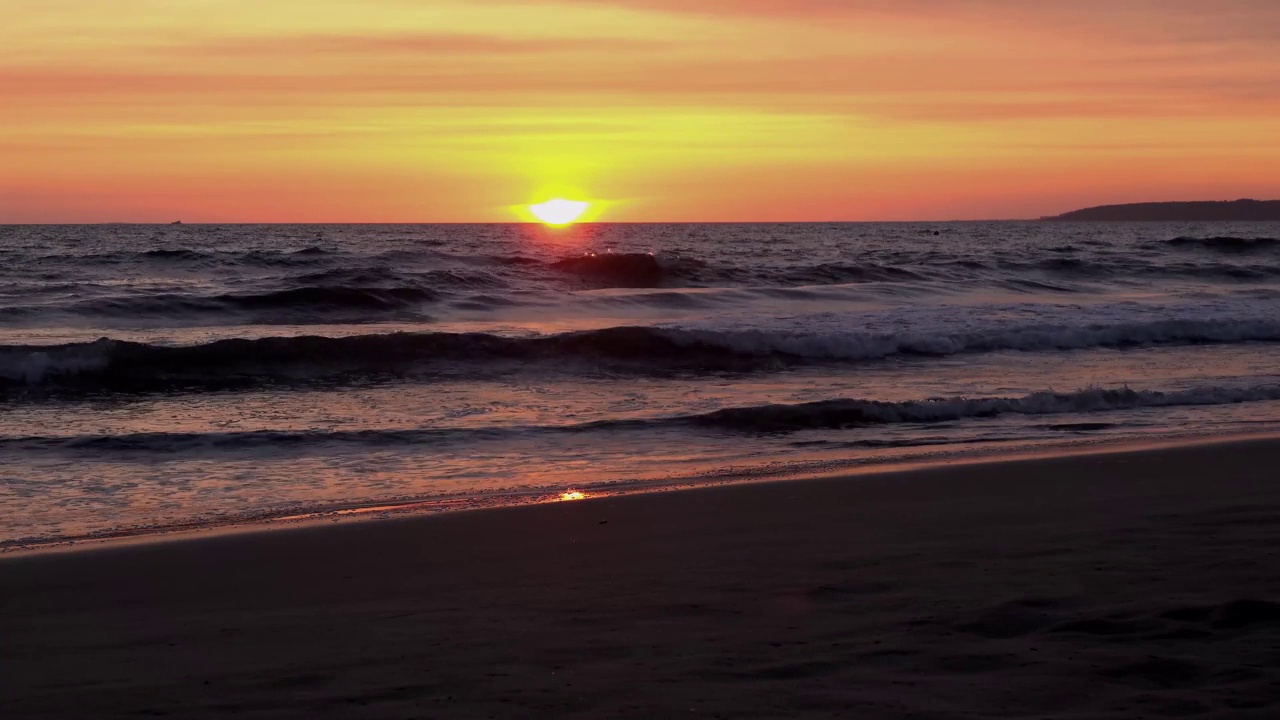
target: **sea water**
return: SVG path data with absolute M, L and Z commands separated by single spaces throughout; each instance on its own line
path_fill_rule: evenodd
M 525 225 L 132 225 L 0 227 L 0 547 L 409 503 L 428 508 L 472 507 L 557 497 L 811 473 L 908 459 L 1152 438 L 1227 435 L 1276 429 L 1280 411 L 1280 224 L 1006 223 L 900 224 L 603 224 L 554 229 Z

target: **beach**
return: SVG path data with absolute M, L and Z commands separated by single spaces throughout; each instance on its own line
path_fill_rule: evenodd
M 1275 483 L 1280 441 L 1257 440 L 1035 459 L 932 467 L 860 476 L 747 484 L 492 510 L 191 538 L 54 553 L 14 553 L 0 558 L 0 716 L 7 718 L 142 717 L 727 717 L 983 718 L 988 717 L 1274 717 L 1280 688 L 1280 486 Z

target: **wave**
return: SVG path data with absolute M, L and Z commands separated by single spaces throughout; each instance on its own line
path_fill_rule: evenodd
M 569 257 L 550 263 L 549 267 L 553 270 L 571 275 L 600 287 L 639 288 L 657 288 L 688 271 L 703 266 L 699 261 L 673 258 L 662 261 L 652 254 L 644 253 L 603 254 L 589 253 L 581 256 Z
M 1080 292 L 1079 282 L 1170 277 L 1228 281 L 1265 281 L 1280 277 L 1280 265 L 1247 263 L 1219 254 L 1219 260 L 1194 261 L 1192 254 L 1152 254 L 1149 245 L 1146 256 L 1102 257 L 1055 253 L 1048 257 L 1013 255 L 981 259 L 934 252 L 918 253 L 896 252 L 856 261 L 804 262 L 803 258 L 770 265 L 737 264 L 731 256 L 717 256 L 706 259 L 666 253 L 589 253 L 547 261 L 523 255 L 452 255 L 429 251 L 391 251 L 371 256 L 344 255 L 317 247 L 286 251 L 225 252 L 172 249 L 94 256 L 65 257 L 53 279 L 81 276 L 83 268 L 128 263 L 158 264 L 197 273 L 252 270 L 271 274 L 258 280 L 265 291 L 296 292 L 304 286 L 379 289 L 411 287 L 438 293 L 528 289 L 548 290 L 671 289 L 698 287 L 781 287 L 880 284 L 932 292 L 942 285 L 986 284 L 1023 291 Z M 1280 243 L 1280 238 L 1177 238 L 1164 242 L 1239 254 Z M 85 309 L 89 314 L 132 311 L 128 297 L 124 304 L 110 303 Z M 234 307 L 240 304 L 233 295 L 220 297 Z M 373 310 L 385 305 L 375 301 L 367 304 Z M 144 272 L 163 274 L 158 267 Z
M 428 289 L 435 292 L 450 290 L 469 290 L 503 288 L 506 284 L 503 279 L 493 274 L 484 272 L 467 272 L 455 269 L 446 269 L 423 271 L 399 270 L 381 266 L 342 268 L 329 269 L 281 278 L 279 282 L 296 284 L 302 286 L 338 287 L 349 286 L 384 287 L 407 286 Z
M 882 282 L 901 282 L 927 279 L 927 275 L 920 271 L 876 263 L 855 264 L 839 263 L 826 263 L 789 269 L 780 274 L 775 280 L 787 284 L 819 285 Z
M 1198 237 L 1180 236 L 1166 241 L 1167 245 L 1178 247 L 1200 248 L 1225 252 L 1245 252 L 1277 247 L 1280 247 L 1280 238 L 1268 237 L 1238 237 L 1230 236 Z
M 303 286 L 331 287 L 336 286 L 377 286 L 391 282 L 404 282 L 403 274 L 384 267 L 357 267 L 355 268 L 338 268 L 321 270 L 288 277 L 287 281 Z
M 560 371 L 594 371 L 657 376 L 679 373 L 771 371 L 795 365 L 876 360 L 897 356 L 943 356 L 1000 351 L 1042 351 L 1180 344 L 1280 342 L 1280 320 L 1187 319 L 1088 326 L 1007 326 L 953 333 L 881 333 L 851 332 L 822 334 L 767 331 L 730 331 L 642 327 L 620 327 L 520 338 L 480 333 L 395 333 L 337 337 L 305 336 L 223 340 L 193 346 L 163 346 L 104 338 L 94 342 L 46 346 L 0 346 L 0 388 L 15 392 L 34 387 L 51 390 L 145 392 L 185 389 L 231 388 L 258 385 L 333 382 L 353 376 L 414 375 L 448 372 L 453 376 L 554 368 Z
M 67 307 L 66 311 L 79 315 L 136 318 L 180 318 L 198 315 L 248 314 L 257 322 L 294 321 L 315 315 L 387 313 L 408 310 L 439 299 L 441 293 L 417 287 L 378 287 L 304 286 L 261 293 L 234 293 L 206 296 L 167 293 L 126 297 L 113 297 L 82 301 Z
M 837 430 L 899 424 L 929 424 L 1012 415 L 1040 416 L 1085 415 L 1149 408 L 1207 406 L 1280 400 L 1280 385 L 1234 386 L 1209 386 L 1172 391 L 1092 388 L 1063 393 L 1043 391 L 1017 397 L 953 397 L 894 402 L 859 399 L 837 399 L 798 404 L 774 404 L 723 409 L 705 413 L 646 419 L 604 420 L 564 425 L 473 428 L 451 427 L 339 431 L 292 431 L 268 430 L 198 433 L 173 433 L 157 432 L 114 435 L 13 437 L 0 439 L 0 447 L 24 451 L 150 452 L 231 451 L 269 448 L 274 454 L 289 448 L 418 446 L 454 441 L 499 440 L 539 433 L 558 434 L 689 428 L 756 434 L 781 434 L 812 430 Z M 1092 431 L 1114 427 L 1116 422 L 1083 421 L 1045 425 L 1045 429 L 1064 431 Z M 911 443 L 880 441 L 869 444 L 890 446 Z
M 487 256 L 486 260 L 492 263 L 502 265 L 524 266 L 543 265 L 542 261 L 536 259 L 518 255 L 512 256 Z
M 568 359 L 634 361 L 676 358 L 667 367 L 684 362 L 729 367 L 735 352 L 721 348 L 701 353 L 649 328 L 624 327 L 528 338 L 507 337 L 480 333 L 397 333 L 340 337 L 304 336 L 222 340 L 194 346 L 162 346 L 103 338 L 94 342 L 47 346 L 0 346 L 0 386 L 21 384 L 71 388 L 135 391 L 165 390 L 175 387 L 231 387 L 278 382 L 308 382 L 348 374 L 373 375 L 410 373 L 447 363 L 463 363 L 474 368 L 478 363 L 560 361 Z
M 1045 275 L 1076 280 L 1101 280 L 1132 277 L 1185 277 L 1226 280 L 1258 280 L 1280 277 L 1280 266 L 1242 265 L 1219 262 L 1203 263 L 1171 262 L 1164 258 L 1153 261 L 1140 258 L 1083 258 L 1063 255 L 1039 259 L 1005 259 L 989 261 L 950 257 L 943 259 L 915 258 L 902 265 L 873 262 L 834 262 L 778 267 L 737 267 L 685 257 L 631 253 L 623 254 L 591 254 L 561 259 L 545 266 L 559 274 L 570 276 L 590 288 L 669 288 L 711 286 L 816 286 L 873 283 L 917 283 L 935 281 L 972 285 L 975 281 L 1040 290 L 1079 291 L 1063 285 L 1044 286 L 1036 277 Z M 1260 243 L 1271 239 L 1262 238 L 1240 242 Z M 537 263 L 525 258 L 525 266 Z
M 641 288 L 657 288 L 714 285 L 824 285 L 881 282 L 899 282 L 928 279 L 922 272 L 880 263 L 824 263 L 773 268 L 734 267 L 679 255 L 639 253 L 589 253 L 584 255 L 565 258 L 550 263 L 547 267 L 559 273 L 570 275 L 594 287 Z
M 189 433 L 145 432 L 124 435 L 36 436 L 0 439 L 0 447 L 30 451 L 141 452 L 187 452 L 203 449 L 220 451 L 268 448 L 275 452 L 292 447 L 308 447 L 318 445 L 342 445 L 379 446 L 418 445 L 435 440 L 458 436 L 474 439 L 478 435 L 502 436 L 502 430 L 407 429 L 399 430 L 323 431 L 280 431 L 266 430 L 231 432 Z
M 1158 262 L 1147 262 L 1135 259 L 1106 259 L 1088 260 L 1072 257 L 1057 257 L 1039 260 L 1005 260 L 997 264 L 998 270 L 1008 273 L 1003 280 L 992 278 L 996 282 L 1015 284 L 1032 282 L 1027 275 L 1033 273 L 1080 280 L 1155 277 L 1178 277 L 1223 280 L 1261 280 L 1280 277 L 1280 266 L 1251 263 L 1246 265 L 1221 262 L 1174 262 L 1164 259 Z
M 137 289 L 122 294 L 118 285 L 107 283 L 44 282 L 0 283 L 0 296 L 10 294 L 27 304 L 10 304 L 0 307 L 0 320 L 28 321 L 42 315 L 60 316 L 54 322 L 68 317 L 182 320 L 188 318 L 220 324 L 260 323 L 264 324 L 383 320 L 389 315 L 421 318 L 420 307 L 459 293 L 507 290 L 507 281 L 488 272 L 447 269 L 413 272 L 382 266 L 312 269 L 302 273 L 282 273 L 276 277 L 254 280 L 255 289 L 207 294 Z
M 236 308 L 252 309 L 311 308 L 326 308 L 368 310 L 381 310 L 398 309 L 436 300 L 440 295 L 432 290 L 413 287 L 338 287 L 311 286 L 258 294 L 229 294 L 217 296 L 214 300 Z
M 833 334 L 785 333 L 764 331 L 661 330 L 681 344 L 718 346 L 741 354 L 788 356 L 817 360 L 876 360 L 898 355 L 940 356 L 1013 350 L 1019 351 L 1073 350 L 1099 347 L 1116 348 L 1176 344 L 1203 344 L 1280 341 L 1280 321 L 1267 319 L 1172 319 L 1158 321 L 1070 326 L 1062 325 L 1011 325 L 955 333 L 873 333 L 853 332 Z
M 160 260 L 181 261 L 204 261 L 212 256 L 192 250 L 184 249 L 156 249 L 143 252 L 140 255 L 145 258 Z
M 973 398 L 961 397 L 899 402 L 840 399 L 792 405 L 782 404 L 720 410 L 688 418 L 694 424 L 747 432 L 781 433 L 812 429 L 838 429 L 870 425 L 947 422 L 973 418 L 986 418 L 1009 414 L 1044 415 L 1090 413 L 1158 407 L 1215 405 L 1280 400 L 1280 385 L 1250 387 L 1211 387 L 1172 391 L 1091 388 L 1069 393 L 1039 392 L 1021 397 Z

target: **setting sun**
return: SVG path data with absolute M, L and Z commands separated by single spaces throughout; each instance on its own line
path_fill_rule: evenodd
M 579 219 L 589 206 L 589 202 L 581 201 L 574 201 L 557 198 L 538 204 L 530 205 L 529 210 L 537 219 L 546 224 L 556 226 L 571 224 Z

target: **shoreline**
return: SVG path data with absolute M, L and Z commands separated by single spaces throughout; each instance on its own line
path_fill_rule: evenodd
M 159 543 L 198 541 L 204 538 L 285 531 L 316 526 L 429 518 L 450 514 L 511 510 L 568 501 L 593 501 L 606 498 L 675 493 L 763 483 L 786 483 L 892 475 L 966 465 L 995 465 L 1080 456 L 1150 452 L 1173 448 L 1236 444 L 1280 440 L 1280 432 L 1263 431 L 1222 435 L 1185 435 L 1144 439 L 1079 439 L 996 448 L 980 445 L 966 445 L 950 451 L 925 451 L 920 455 L 907 455 L 838 464 L 817 471 L 798 465 L 769 473 L 743 472 L 684 479 L 532 489 L 473 496 L 440 496 L 369 503 L 337 504 L 315 509 L 282 511 L 273 515 L 114 532 L 31 541 L 0 541 L 0 562 L 12 557 L 86 551 Z
M 996 463 L 970 463 L 858 477 L 758 483 L 503 509 L 100 548 L 94 552 L 23 554 L 0 559 L 0 713 L 8 717 L 243 716 L 662 717 L 695 713 L 711 717 L 1126 717 L 1225 713 L 1244 718 L 1275 716 L 1280 671 L 1273 651 L 1280 639 L 1280 486 L 1274 482 L 1280 442 L 1272 439 Z

